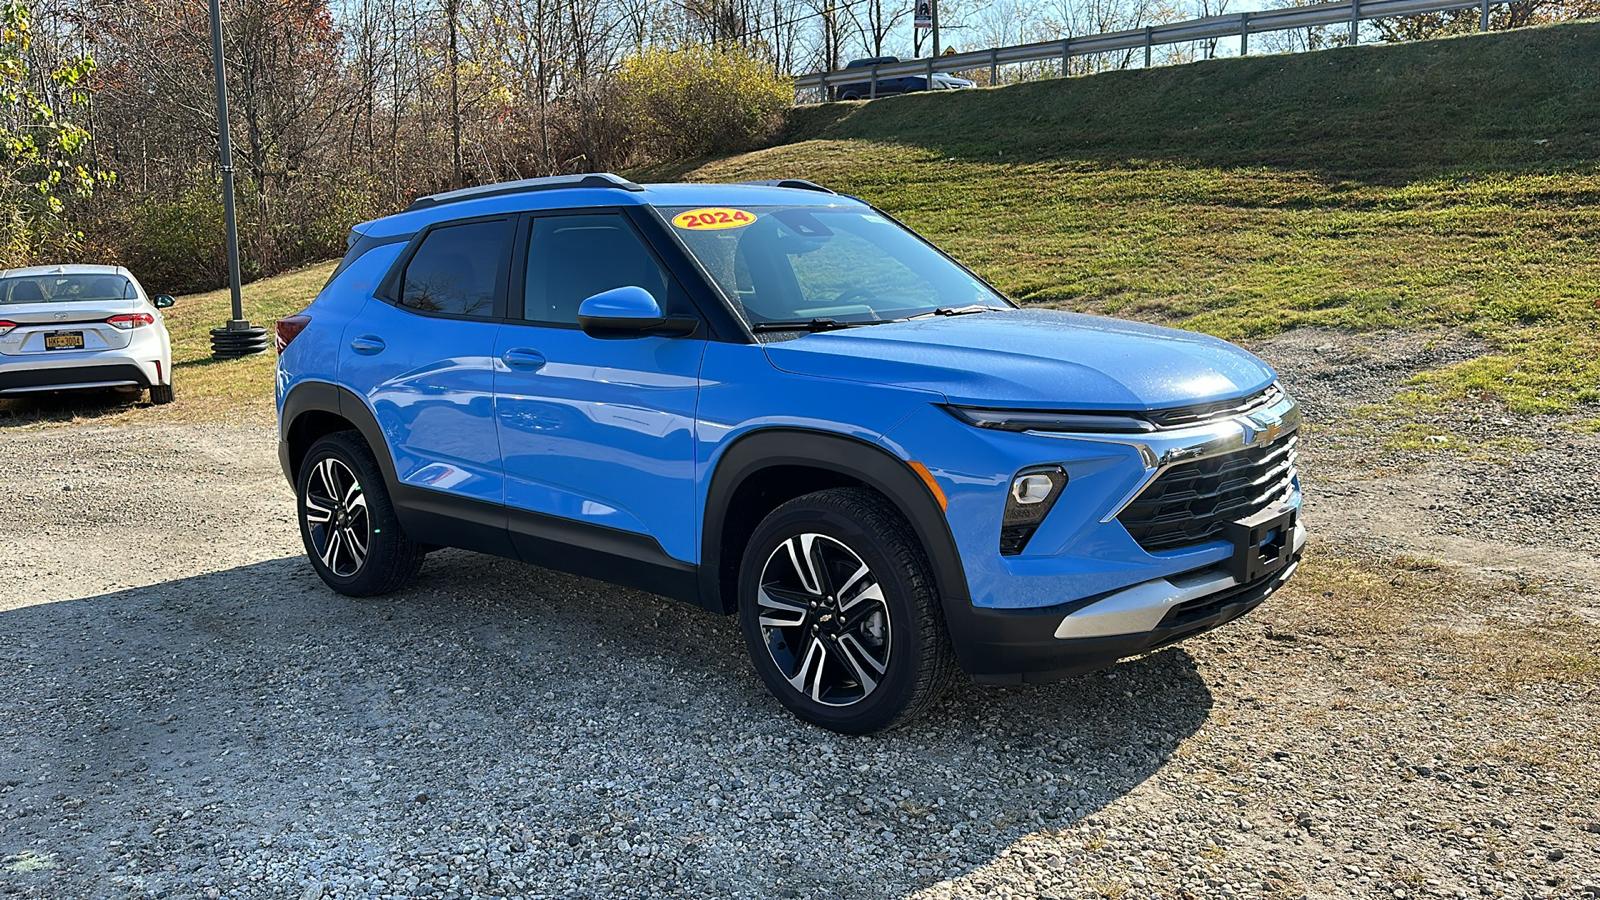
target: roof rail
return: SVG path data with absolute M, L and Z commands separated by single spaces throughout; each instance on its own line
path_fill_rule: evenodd
M 633 192 L 644 191 L 643 187 L 633 182 L 611 173 L 556 176 L 535 178 L 471 187 L 417 198 L 405 211 L 409 212 L 461 201 L 548 190 L 576 188 L 602 188 L 619 189 Z
M 761 180 L 740 182 L 741 184 L 766 186 L 815 191 L 830 194 L 837 194 L 833 190 L 810 181 L 799 179 L 777 179 L 775 180 Z

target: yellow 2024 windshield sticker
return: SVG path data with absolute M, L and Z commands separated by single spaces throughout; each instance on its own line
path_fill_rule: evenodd
M 673 225 L 679 228 L 689 230 L 712 230 L 742 227 L 752 223 L 758 218 L 755 214 L 742 210 L 730 208 L 700 208 L 677 214 L 672 220 Z

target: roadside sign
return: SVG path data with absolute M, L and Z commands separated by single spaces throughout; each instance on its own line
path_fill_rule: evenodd
M 933 0 L 914 0 L 914 29 L 931 29 L 933 25 Z

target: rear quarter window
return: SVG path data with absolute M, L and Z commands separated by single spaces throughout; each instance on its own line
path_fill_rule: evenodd
M 431 314 L 487 318 L 496 315 L 496 301 L 506 254 L 506 239 L 509 229 L 509 220 L 486 220 L 435 227 L 428 232 L 406 265 L 396 292 L 399 305 Z

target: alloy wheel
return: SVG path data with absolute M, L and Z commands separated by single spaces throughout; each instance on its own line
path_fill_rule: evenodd
M 865 699 L 878 687 L 889 667 L 891 620 L 881 584 L 857 553 L 837 539 L 816 532 L 794 535 L 778 545 L 765 561 L 757 596 L 760 632 L 771 658 L 790 685 L 814 702 L 835 707 L 849 706 Z
M 352 577 L 360 572 L 366 561 L 371 544 L 372 528 L 366 497 L 354 472 L 343 461 L 328 455 L 316 462 L 308 480 L 303 503 L 303 512 L 314 551 L 326 569 L 342 579 Z

